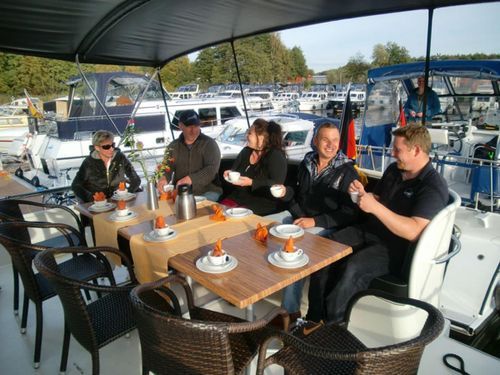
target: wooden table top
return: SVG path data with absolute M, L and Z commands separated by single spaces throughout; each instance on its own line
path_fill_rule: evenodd
M 204 246 L 186 253 L 177 255 L 169 259 L 169 266 L 190 277 L 227 301 L 239 308 L 244 308 L 325 267 L 346 256 L 353 251 L 350 247 L 328 239 L 315 235 L 306 232 L 303 237 L 295 240 L 296 246 L 303 249 L 310 260 L 308 264 L 296 269 L 283 269 L 270 264 L 267 259 L 269 254 L 283 246 L 284 241 L 270 235 L 267 244 L 263 244 L 253 238 L 254 230 L 223 240 L 223 247 L 227 253 L 235 257 L 238 261 L 237 267 L 233 270 L 225 273 L 217 274 L 206 273 L 197 269 L 195 265 L 197 259 L 205 255 L 211 250 L 211 246 Z

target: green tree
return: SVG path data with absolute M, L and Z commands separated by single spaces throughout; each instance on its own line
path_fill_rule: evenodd
M 179 86 L 193 81 L 194 76 L 188 56 L 183 56 L 172 61 L 167 64 L 162 68 L 160 72 L 163 84 L 168 91 L 172 91 Z
M 400 46 L 394 42 L 388 42 L 384 45 L 380 44 L 376 44 L 373 48 L 372 59 L 372 65 L 375 67 L 379 67 L 410 62 L 411 58 L 408 50 L 404 47 Z
M 308 73 L 308 70 L 305 58 L 302 51 L 300 47 L 295 46 L 291 49 L 290 54 L 291 69 L 290 70 L 290 78 L 293 79 L 296 77 L 306 77 Z
M 362 83 L 366 82 L 367 77 L 367 73 L 370 68 L 370 64 L 366 61 L 364 57 L 361 53 L 357 53 L 356 55 L 350 58 L 348 62 L 344 67 L 345 75 L 346 73 L 345 82 L 350 81 L 356 83 Z

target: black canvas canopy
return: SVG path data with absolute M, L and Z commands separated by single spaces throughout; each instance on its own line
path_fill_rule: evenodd
M 0 0 L 0 51 L 74 61 L 77 54 L 81 63 L 117 64 L 161 67 L 170 60 L 205 47 L 251 35 L 322 22 L 376 14 L 486 2 L 469 0 L 270 0 Z

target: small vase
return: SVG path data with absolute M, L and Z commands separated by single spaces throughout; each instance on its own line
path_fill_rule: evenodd
M 147 206 L 148 210 L 155 210 L 159 208 L 157 193 L 156 186 L 153 181 L 148 181 L 147 184 Z

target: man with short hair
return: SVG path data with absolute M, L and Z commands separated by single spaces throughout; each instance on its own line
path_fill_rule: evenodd
M 281 199 L 288 204 L 288 210 L 267 217 L 286 224 L 293 223 L 311 233 L 323 235 L 351 224 L 355 220 L 358 210 L 351 200 L 348 191 L 351 182 L 357 179 L 358 175 L 354 167 L 354 163 L 339 150 L 340 132 L 334 124 L 328 122 L 320 125 L 316 131 L 313 140 L 315 150 L 307 153 L 298 168 L 297 185 L 293 187 L 283 187 Z M 303 279 L 285 288 L 282 306 L 290 313 L 292 318 L 300 317 L 300 301 L 305 280 Z
M 163 187 L 168 183 L 167 177 L 169 178 L 175 173 L 173 183 L 177 186 L 181 184 L 187 184 L 192 185 L 194 195 L 204 195 L 208 200 L 217 201 L 221 194 L 222 190 L 218 177 L 218 172 L 220 164 L 221 156 L 219 148 L 215 140 L 201 133 L 199 115 L 193 110 L 187 110 L 182 112 L 179 118 L 179 127 L 182 132 L 180 136 L 169 144 L 169 148 L 174 161 L 173 167 L 168 176 L 162 176 L 158 182 L 157 186 L 160 191 L 163 191 Z
M 416 243 L 421 233 L 436 214 L 446 206 L 449 195 L 446 183 L 442 177 L 433 167 L 429 158 L 431 142 L 429 133 L 425 127 L 418 125 L 410 125 L 393 131 L 394 143 L 392 153 L 396 161 L 388 167 L 372 193 L 366 192 L 358 180 L 352 182 L 349 191 L 358 193 L 358 205 L 366 214 L 363 221 L 333 234 L 329 236 L 334 240 L 353 247 L 353 254 L 312 275 L 309 291 L 309 307 L 307 319 L 314 321 L 341 321 L 348 303 L 356 292 L 366 289 L 374 278 L 390 273 L 399 274 L 408 248 Z

